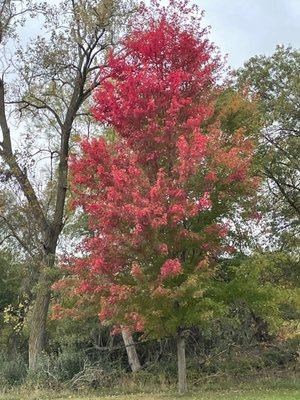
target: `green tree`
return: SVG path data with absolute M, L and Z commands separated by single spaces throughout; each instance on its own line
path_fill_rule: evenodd
M 299 115 L 300 103 L 300 55 L 299 51 L 290 47 L 277 46 L 276 50 L 272 56 L 255 56 L 245 63 L 244 67 L 237 71 L 237 83 L 238 87 L 246 88 L 250 96 L 257 99 L 263 119 L 264 126 L 261 132 L 261 140 L 260 153 L 263 175 L 266 179 L 265 194 L 265 201 L 269 215 L 269 223 L 272 229 L 272 234 L 277 240 L 277 244 L 282 248 L 296 248 L 299 238 L 300 192 L 299 171 L 300 135 Z

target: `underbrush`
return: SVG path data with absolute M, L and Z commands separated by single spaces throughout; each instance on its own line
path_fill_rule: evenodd
M 235 378 L 224 375 L 215 376 L 217 375 L 203 376 L 201 381 L 197 381 L 197 386 L 190 385 L 190 391 L 188 396 L 184 396 L 184 398 L 198 400 L 209 399 L 213 400 L 222 399 L 271 399 L 298 399 L 300 392 L 300 380 L 298 376 L 290 371 L 273 371 L 273 373 L 266 374 L 262 377 L 254 376 Z M 9 389 L 0 389 L 0 400 L 61 400 L 65 399 L 80 400 L 86 400 L 109 399 L 113 396 L 121 396 L 116 398 L 122 400 L 135 399 L 154 400 L 182 398 L 177 395 L 176 387 L 164 386 L 164 382 L 159 382 L 142 371 L 134 375 L 128 374 L 119 382 L 123 384 L 118 388 L 95 389 L 90 389 L 84 388 L 75 390 L 65 389 L 57 389 L 29 388 L 25 386 L 21 386 Z
M 144 364 L 144 369 L 134 374 L 130 373 L 126 367 L 123 355 L 111 357 L 110 354 L 100 353 L 96 356 L 90 357 L 86 351 L 66 348 L 56 354 L 44 355 L 36 371 L 28 371 L 25 359 L 19 355 L 11 356 L 0 354 L 0 386 L 5 390 L 20 388 L 24 390 L 42 389 L 59 391 L 68 390 L 72 391 L 99 390 L 104 393 L 168 392 L 176 389 L 177 373 L 176 355 L 172 351 L 172 344 L 164 346 L 161 358 Z M 279 379 L 297 375 L 298 356 L 298 342 L 294 340 L 283 343 L 263 343 L 248 347 L 235 345 L 228 346 L 224 349 L 219 349 L 207 355 L 189 352 L 187 361 L 189 386 L 194 388 L 211 387 L 216 382 L 222 382 L 222 387 L 231 386 L 233 382 L 240 382 L 244 384 L 257 378 L 270 377 L 274 382 Z

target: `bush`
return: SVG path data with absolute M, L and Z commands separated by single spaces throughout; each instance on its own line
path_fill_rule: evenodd
M 9 386 L 21 384 L 25 380 L 27 372 L 27 366 L 25 360 L 19 355 L 14 356 L 12 359 L 9 359 L 7 355 L 3 354 L 0 354 L 0 382 L 1 386 Z
M 66 349 L 58 354 L 44 355 L 39 362 L 38 368 L 34 371 L 29 371 L 26 381 L 26 386 L 43 387 L 49 388 L 58 387 L 69 380 L 75 375 L 83 369 L 85 358 L 83 352 L 76 352 Z
M 51 389 L 66 387 L 74 389 L 85 388 L 101 388 L 111 386 L 117 375 L 121 375 L 122 371 L 114 366 L 106 357 L 93 361 L 88 357 L 84 351 L 77 350 L 73 348 L 63 348 L 58 354 L 44 355 L 41 359 L 38 367 L 36 371 L 29 371 L 26 381 L 26 387 L 49 388 L 53 388 Z

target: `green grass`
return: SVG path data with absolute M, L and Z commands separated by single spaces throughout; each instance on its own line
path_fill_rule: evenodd
M 175 399 L 198 400 L 300 400 L 300 379 L 294 373 L 279 377 L 273 376 L 256 378 L 248 376 L 247 380 L 241 380 L 224 377 L 212 377 L 208 380 L 200 382 L 192 389 L 190 394 L 185 396 L 178 396 L 173 388 L 165 386 L 164 388 L 144 385 L 144 387 L 140 386 L 129 385 L 132 380 L 127 382 L 127 386 L 120 387 L 118 393 L 116 387 L 113 391 L 105 389 L 105 392 L 83 390 L 79 392 L 47 390 L 27 388 L 13 389 L 6 392 L 0 390 L 0 400 L 110 400 L 171 400 Z
M 9 393 L 5 395 L 0 395 L 0 400 L 68 400 L 114 400 L 170 400 L 174 399 L 207 400 L 300 400 L 300 391 L 289 389 L 283 390 L 230 390 L 215 392 L 210 392 L 196 393 L 185 396 L 179 396 L 175 394 L 141 394 L 117 396 L 98 396 L 94 395 L 90 396 L 75 396 L 67 393 L 63 394 L 56 394 L 52 392 L 45 392 L 39 391 L 18 393 Z

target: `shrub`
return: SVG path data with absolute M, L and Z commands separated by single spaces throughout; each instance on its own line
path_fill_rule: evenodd
M 27 366 L 25 361 L 20 355 L 16 355 L 10 360 L 6 354 L 0 354 L 0 380 L 1 386 L 9 386 L 21 384 L 25 379 L 27 372 Z

